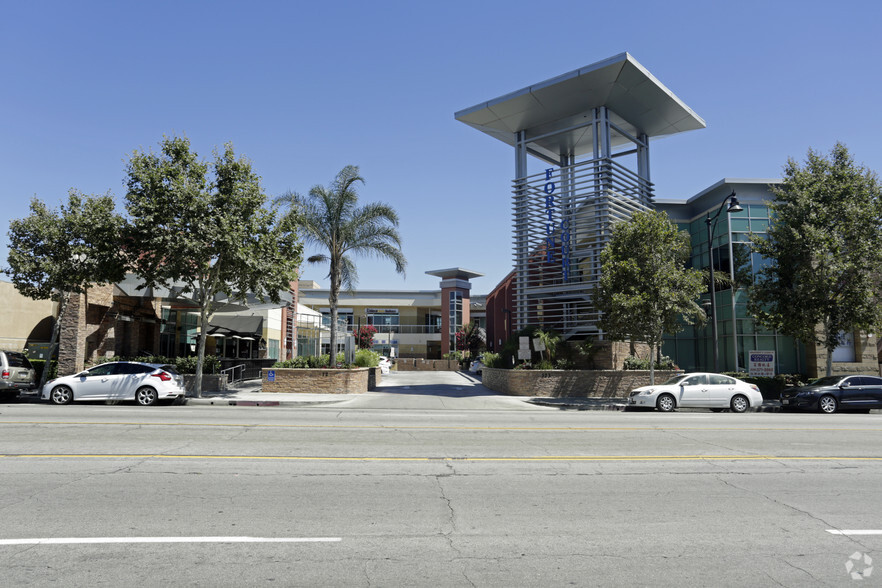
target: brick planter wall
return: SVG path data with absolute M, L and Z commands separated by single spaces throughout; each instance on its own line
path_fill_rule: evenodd
M 357 394 L 366 392 L 368 388 L 368 380 L 369 368 L 337 369 L 312 369 L 272 368 L 263 372 L 262 385 L 262 392 L 269 393 L 305 393 L 328 394 Z M 267 378 L 269 370 L 275 373 L 275 382 L 269 382 Z
M 424 359 L 400 358 L 396 360 L 396 369 L 399 371 L 456 371 L 460 370 L 460 363 L 456 360 L 438 360 Z
M 516 396 L 534 396 L 538 397 L 625 398 L 635 388 L 649 384 L 649 371 L 587 370 L 515 370 L 490 368 L 484 367 L 482 381 L 484 386 L 498 393 Z M 680 372 L 659 370 L 655 372 L 655 383 L 660 383 Z

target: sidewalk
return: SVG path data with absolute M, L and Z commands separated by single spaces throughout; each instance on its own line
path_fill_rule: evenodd
M 262 393 L 259 379 L 240 383 L 236 388 L 220 391 L 204 391 L 201 398 L 187 397 L 187 405 L 246 406 L 313 406 L 337 404 L 362 396 L 361 394 L 321 394 L 299 393 Z M 540 406 L 554 407 L 565 410 L 594 411 L 622 411 L 629 410 L 626 398 L 563 398 L 541 397 L 519 397 L 524 402 Z M 760 412 L 781 412 L 780 402 L 773 400 L 767 400 L 755 411 Z M 707 409 L 680 409 L 684 411 L 698 410 L 703 411 Z M 382 388 L 373 391 L 382 393 Z
M 298 393 L 262 393 L 261 388 L 261 383 L 258 379 L 239 383 L 237 387 L 221 391 L 203 391 L 202 397 L 198 398 L 188 396 L 186 400 L 188 405 L 260 406 L 311 406 L 340 403 L 359 396 L 358 394 L 320 394 Z

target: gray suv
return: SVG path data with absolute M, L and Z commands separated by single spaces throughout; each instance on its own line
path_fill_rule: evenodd
M 28 390 L 36 387 L 35 370 L 25 355 L 20 352 L 0 350 L 0 398 L 5 400 L 17 398 L 20 390 Z

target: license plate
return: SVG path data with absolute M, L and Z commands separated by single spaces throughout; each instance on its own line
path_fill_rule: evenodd
M 783 405 L 788 405 L 790 402 L 791 401 L 787 399 L 785 399 L 781 401 Z

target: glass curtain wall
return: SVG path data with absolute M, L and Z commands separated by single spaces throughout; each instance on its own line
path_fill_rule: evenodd
M 726 277 L 729 283 L 716 283 L 716 298 L 719 358 L 719 370 L 729 372 L 748 371 L 749 351 L 770 350 L 776 352 L 776 373 L 802 373 L 805 365 L 805 349 L 792 339 L 761 327 L 747 314 L 748 288 L 765 261 L 757 254 L 751 252 L 750 233 L 765 236 L 770 223 L 768 206 L 760 204 L 742 204 L 744 211 L 721 216 L 716 225 L 712 247 L 712 257 L 716 275 Z M 709 320 L 703 328 L 688 326 L 678 334 L 666 337 L 662 353 L 671 357 L 680 368 L 687 370 L 713 370 L 713 349 L 712 328 Z M 692 245 L 692 267 L 707 269 L 708 265 L 708 253 L 706 213 L 687 223 L 680 223 L 677 227 L 690 233 Z M 702 302 L 709 302 L 709 291 L 702 296 Z

